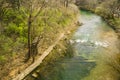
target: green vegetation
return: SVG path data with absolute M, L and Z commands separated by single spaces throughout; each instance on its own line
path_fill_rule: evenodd
M 64 34 L 70 34 L 75 28 L 71 27 L 71 23 L 74 23 L 75 20 L 78 13 L 78 12 L 77 8 L 73 5 L 74 0 L 26 0 L 28 1 L 22 0 L 0 0 L 0 71 L 1 69 L 0 75 L 0 79 L 3 80 L 10 80 L 17 74 L 21 73 L 20 71 L 25 69 L 33 61 L 34 63 L 34 57 L 36 60 L 38 56 L 42 55 L 45 50 L 52 44 L 53 44 L 60 33 L 67 32 Z M 116 32 L 120 34 L 120 1 L 118 0 L 76 0 L 76 4 L 82 9 L 88 10 L 97 14 L 103 17 L 106 22 L 116 30 Z M 68 45 L 69 43 L 68 38 L 65 38 L 56 46 L 48 57 L 44 60 L 44 64 L 40 66 L 44 66 L 39 72 L 44 75 L 52 75 L 46 72 L 50 70 L 44 70 L 48 67 L 51 67 L 52 70 L 52 66 L 46 66 L 50 64 L 52 65 L 54 61 L 61 60 L 61 58 L 65 56 L 70 57 L 74 55 L 66 53 L 72 53 L 72 49 Z M 119 69 L 119 64 L 117 68 L 116 66 L 115 69 Z M 69 30 L 70 27 L 73 30 Z M 83 56 L 85 56 L 86 57 L 87 56 L 83 54 Z M 94 57 L 89 57 L 90 59 Z M 25 64 L 24 62 L 29 62 Z M 119 58 L 118 61 L 116 62 L 119 62 Z M 42 78 L 41 76 L 38 77 Z M 104 67 L 107 68 L 107 66 Z
M 0 26 L 0 44 L 1 42 L 0 49 L 0 54 L 2 61 L 3 59 L 3 55 L 6 60 L 9 58 L 7 57 L 12 57 L 10 56 L 19 53 L 17 52 L 21 53 L 27 45 L 28 36 L 27 35 L 28 28 L 27 25 L 27 20 L 29 13 L 25 11 L 27 11 L 29 7 L 27 5 L 27 9 L 25 5 L 24 6 L 20 6 L 19 9 L 17 9 L 15 8 L 19 6 L 14 7 L 8 6 L 10 5 L 14 6 L 15 4 L 16 3 L 4 2 L 6 1 L 1 1 L 0 9 L 1 11 L 0 15 L 1 19 Z M 69 22 L 73 19 L 74 15 L 70 12 L 74 12 L 69 10 L 68 9 L 61 5 L 57 7 L 52 7 L 55 6 L 56 2 L 53 3 L 55 4 L 50 4 L 50 2 L 45 4 L 43 5 L 46 6 L 39 14 L 39 15 L 32 24 L 31 32 L 34 33 L 30 36 L 32 36 L 32 40 L 37 36 L 41 35 L 42 33 L 47 34 L 50 32 L 54 31 L 54 29 L 59 28 L 59 29 L 64 27 L 69 24 Z M 35 10 L 32 14 L 36 14 Z M 68 10 L 68 12 L 65 11 Z M 27 2 L 29 2 L 28 0 Z M 42 4 L 42 1 L 41 2 Z M 2 4 L 3 3 L 5 4 Z M 7 7 L 4 7 L 5 6 Z M 46 32 L 48 33 L 45 33 Z M 6 55 L 8 56 L 5 56 Z
M 20 0 L 0 0 L 0 69 L 4 66 L 6 70 L 2 70 L 0 74 L 0 78 L 9 74 L 5 71 L 8 70 L 8 71 L 13 68 L 10 66 L 16 66 L 14 65 L 18 63 L 14 60 L 18 60 L 18 62 L 23 61 L 26 58 L 28 58 L 27 62 L 31 57 L 35 57 L 38 52 L 37 53 L 39 46 L 40 48 L 39 55 L 43 53 L 47 48 L 48 47 L 55 41 L 58 35 L 59 34 L 64 31 L 65 28 L 72 23 L 75 18 L 76 18 L 77 12 L 76 7 L 75 9 L 73 4 L 72 6 L 72 0 L 70 1 L 66 0 L 60 1 L 62 0 L 56 0 L 58 1 L 52 0 L 49 1 L 45 0 L 26 0 L 28 1 Z M 10 65 L 9 61 L 13 61 L 12 62 Z M 10 69 L 8 68 L 11 67 Z M 69 7 L 68 5 L 69 3 Z

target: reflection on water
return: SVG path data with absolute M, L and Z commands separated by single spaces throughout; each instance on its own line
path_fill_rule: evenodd
M 32 79 L 35 80 L 120 80 L 120 67 L 119 63 L 120 59 L 117 58 L 118 54 L 119 56 L 119 51 L 116 45 L 118 41 L 117 37 L 114 31 L 98 16 L 89 12 L 81 11 L 79 21 L 83 23 L 83 25 L 79 27 L 79 28 L 75 33 L 70 41 L 70 46 L 72 46 L 73 54 L 73 56 L 71 57 L 66 57 L 62 59 L 55 62 L 54 63 L 54 64 L 46 66 L 46 68 L 38 73 L 39 77 Z M 42 74 L 43 73 L 45 74 Z

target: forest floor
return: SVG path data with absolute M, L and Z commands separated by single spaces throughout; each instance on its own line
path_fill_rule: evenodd
M 26 64 L 24 61 L 25 55 L 27 51 L 27 49 L 25 49 L 24 52 L 20 53 L 19 54 L 14 56 L 14 58 L 9 59 L 9 61 L 5 64 L 1 66 L 3 67 L 0 67 L 1 71 L 0 72 L 0 80 L 11 80 L 16 77 L 16 76 L 22 72 L 32 64 L 32 59 L 30 59 Z M 46 36 L 45 37 L 41 39 L 40 44 L 40 46 L 38 50 L 38 53 L 35 58 L 35 62 L 42 54 L 43 53 L 48 49 L 50 45 L 54 44 L 54 43 L 57 39 L 61 33 L 65 33 L 64 37 L 62 38 L 67 38 L 65 37 L 71 34 L 71 33 L 77 29 L 77 19 L 75 18 L 76 19 L 72 20 L 70 24 L 65 27 L 58 30 L 56 28 L 55 32 L 52 32 L 48 34 L 47 33 L 44 35 L 42 36 Z

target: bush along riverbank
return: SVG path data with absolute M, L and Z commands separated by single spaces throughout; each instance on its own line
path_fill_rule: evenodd
M 35 60 L 41 56 L 46 49 L 55 42 L 56 38 L 60 35 L 58 34 L 65 32 L 66 36 L 74 31 L 77 27 L 76 28 L 77 23 L 77 19 L 79 15 L 79 11 L 77 7 L 75 5 L 71 4 L 70 3 L 67 7 L 62 5 L 57 5 L 56 9 L 55 7 L 52 7 L 48 6 L 38 14 L 40 15 L 35 22 L 31 25 L 33 26 L 37 26 L 34 28 L 32 28 L 32 34 L 35 34 L 30 36 L 33 36 L 35 39 L 35 36 L 41 36 L 40 41 L 37 47 L 38 51 L 38 54 L 34 54 L 32 55 L 35 59 Z M 27 43 L 27 28 L 26 23 L 23 23 L 23 24 L 20 29 L 22 29 L 21 32 L 25 27 L 26 31 L 23 31 L 25 35 L 21 36 L 20 42 L 18 42 L 16 43 L 16 40 L 20 37 L 16 34 L 15 36 L 16 36 L 16 39 L 14 39 L 15 37 L 8 37 L 11 42 L 10 45 L 8 45 L 8 49 L 11 49 L 9 53 L 10 54 L 4 55 L 0 55 L 0 60 L 2 60 L 2 62 L 0 68 L 1 70 L 0 75 L 0 79 L 3 80 L 10 80 L 17 76 L 18 74 L 22 73 L 25 69 L 31 65 L 32 59 L 31 59 L 26 63 L 23 62 L 26 54 L 28 50 L 26 47 Z M 61 50 L 64 53 L 66 51 L 66 47 L 64 46 L 68 44 L 66 43 L 65 42 L 67 41 L 67 37 L 66 37 L 55 47 L 56 49 L 51 52 L 53 54 L 50 54 L 51 58 L 54 57 L 52 60 L 54 60 L 58 58 L 59 56 L 61 57 L 65 55 L 63 54 L 61 54 Z M 17 44 L 18 44 L 20 45 L 12 45 L 13 42 Z M 18 28 L 15 24 L 14 29 L 16 30 L 15 28 Z M 7 37 L 7 36 L 3 34 L 0 34 L 5 36 L 6 39 Z M 54 55 L 58 57 L 51 56 Z M 47 65 L 46 61 L 45 59 L 45 65 L 46 63 Z M 24 20 L 27 20 L 25 17 Z M 54 5 L 57 4 L 56 2 Z M 12 27 L 10 30 L 10 32 L 12 28 L 13 29 Z M 22 22 L 20 23 L 21 25 L 22 23 Z M 5 43 L 5 44 L 9 44 L 7 43 Z M 63 45 L 64 43 L 66 44 L 64 45 Z M 21 46 L 22 47 L 18 46 L 21 45 Z M 15 47 L 11 47 L 12 46 L 13 46 Z M 22 16 L 21 18 L 23 18 Z M 9 24 L 11 24 L 10 22 Z M 18 31 L 20 31 L 19 29 Z M 11 33 L 13 33 L 12 31 Z M 23 38 L 24 36 L 24 40 Z M 3 42 L 3 46 L 4 44 Z M 14 49 L 12 48 L 16 48 Z M 24 41 L 26 42 L 23 42 Z M 16 49 L 17 48 L 17 51 Z M 59 54 L 56 54 L 57 53 Z

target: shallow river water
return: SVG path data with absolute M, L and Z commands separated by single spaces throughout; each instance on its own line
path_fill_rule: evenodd
M 113 29 L 103 21 L 101 17 L 92 13 L 84 11 L 80 11 L 80 15 L 79 20 L 82 24 L 82 26 L 80 26 L 76 32 L 75 32 L 70 40 L 70 46 L 72 46 L 73 54 L 73 56 L 71 57 L 66 57 L 62 59 L 55 62 L 54 61 L 54 65 L 51 66 L 53 67 L 49 69 L 49 64 L 46 70 L 48 70 L 46 74 L 43 74 L 42 75 L 42 71 L 37 78 L 31 78 L 31 80 L 120 80 L 120 67 L 119 63 L 120 59 L 118 58 L 119 54 L 119 49 L 117 48 L 118 42 L 117 36 Z M 49 72 L 49 75 L 46 75 L 48 74 Z

